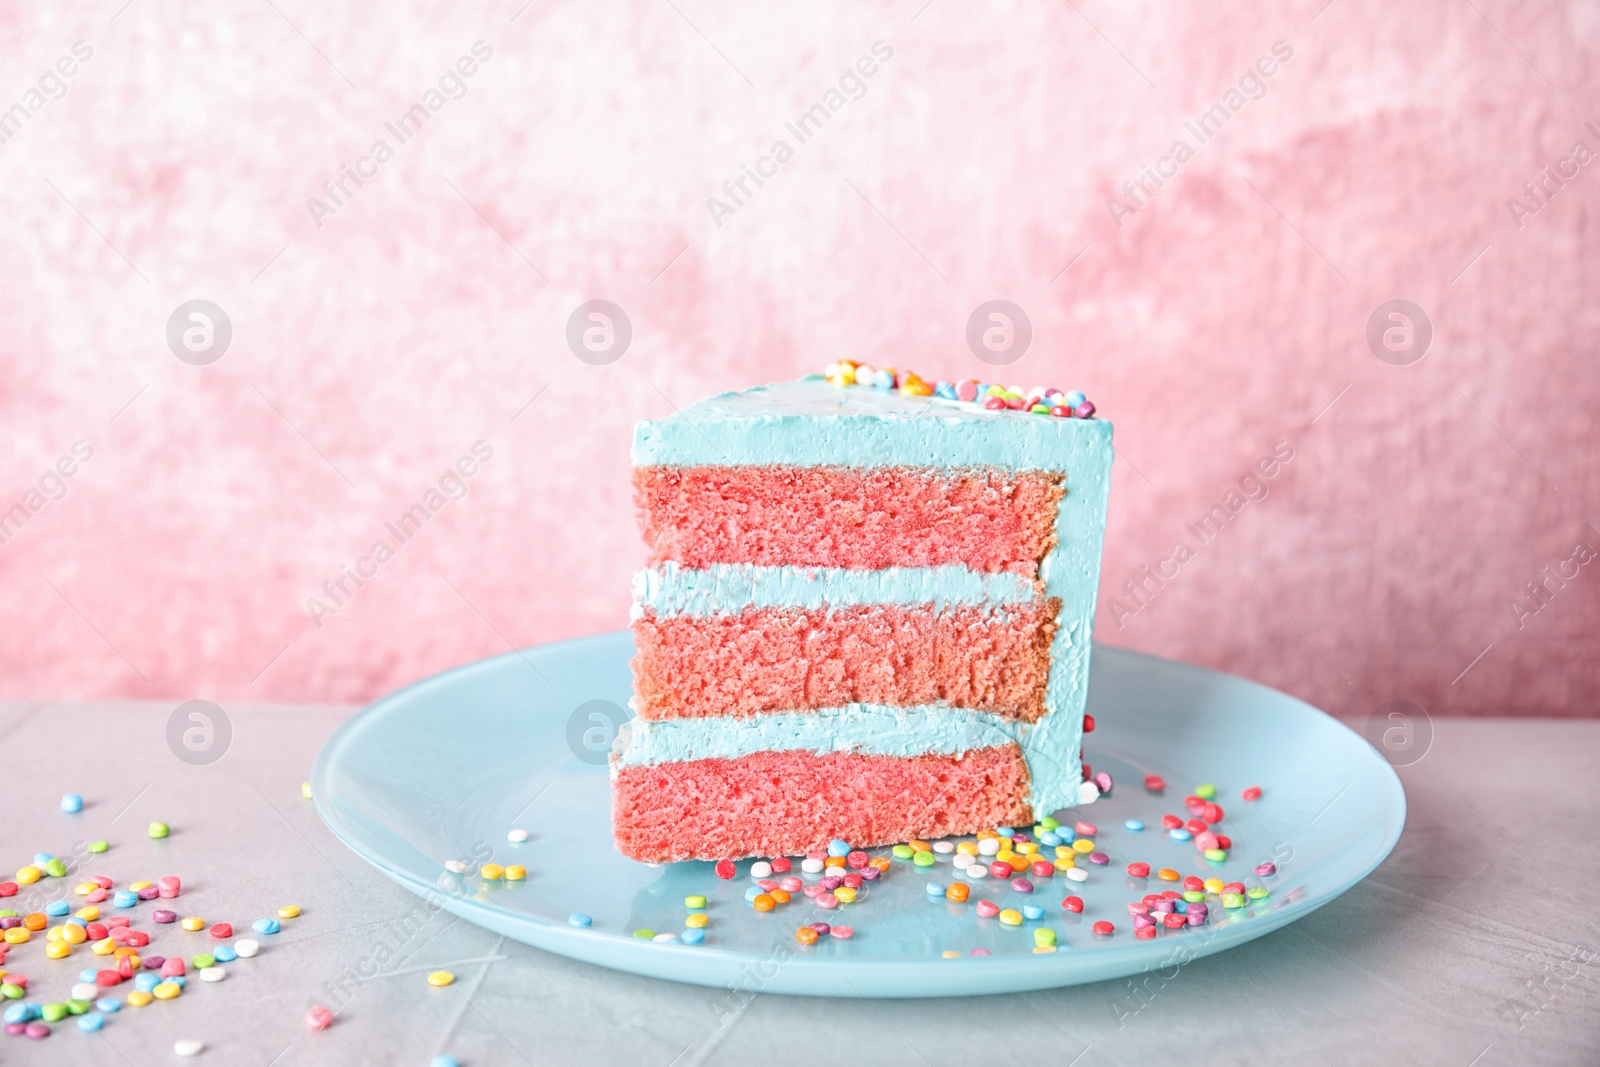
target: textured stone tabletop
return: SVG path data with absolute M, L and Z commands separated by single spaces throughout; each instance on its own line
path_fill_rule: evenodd
M 614 973 L 509 942 L 440 911 L 431 913 L 334 839 L 299 791 L 319 746 L 354 708 L 229 705 L 231 732 L 223 757 L 205 766 L 179 760 L 167 743 L 172 704 L 0 702 L 0 738 L 6 749 L 0 867 L 8 873 L 40 851 L 78 859 L 77 873 L 104 873 L 123 882 L 175 873 L 185 881 L 179 913 L 245 926 L 291 902 L 304 910 L 217 985 L 194 983 L 178 1000 L 113 1015 L 99 1034 L 82 1033 L 68 1020 L 44 1041 L 0 1037 L 0 1064 L 418 1064 L 446 1051 L 467 1067 L 489 1064 L 627 1064 L 637 1067 L 844 1061 L 878 1064 L 972 1064 L 998 1055 L 1061 1067 L 1164 1062 L 1495 1065 L 1600 1063 L 1600 924 L 1582 901 L 1599 878 L 1600 722 L 1435 720 L 1430 750 L 1400 772 L 1410 804 L 1406 830 L 1391 858 L 1348 894 L 1281 931 L 1166 974 L 1008 997 L 929 1001 L 875 1001 L 746 996 Z M 64 999 L 87 955 L 49 962 L 32 945 L 9 963 L 32 978 L 32 1000 Z M 149 952 L 192 955 L 207 937 L 162 927 Z M 313 1002 L 338 1010 L 331 1029 L 310 1033 L 302 1018 Z M 174 1041 L 202 1039 L 207 1049 L 196 1061 L 175 1056 Z M 62 814 L 57 801 L 67 791 L 85 796 L 82 814 Z M 433 969 L 452 970 L 456 983 L 438 990 L 424 981 Z M 171 824 L 170 838 L 153 842 L 144 831 L 153 819 Z M 105 855 L 84 855 L 83 843 L 110 840 Z

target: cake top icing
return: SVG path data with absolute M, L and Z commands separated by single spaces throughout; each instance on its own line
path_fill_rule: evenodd
M 706 398 L 662 419 L 641 421 L 635 431 L 631 459 L 639 465 L 798 464 L 867 466 L 884 464 L 993 466 L 1016 469 L 1057 468 L 1069 453 L 1109 442 L 1111 424 L 1093 417 L 1095 407 L 1080 394 L 1040 388 L 1027 391 L 969 381 L 928 385 L 913 375 L 873 370 L 873 384 L 841 385 L 819 376 L 732 391 Z

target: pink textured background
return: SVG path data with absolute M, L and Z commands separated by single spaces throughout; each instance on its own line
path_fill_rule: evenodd
M 1036 339 L 1007 379 L 1083 388 L 1117 424 L 1118 444 L 1099 633 L 1103 640 L 1236 671 L 1348 714 L 1406 697 L 1434 713 L 1593 715 L 1600 690 L 1600 565 L 1586 565 L 1534 615 L 1511 610 L 1527 583 L 1596 533 L 1600 163 L 1591 163 L 1519 227 L 1506 203 L 1600 124 L 1600 8 L 1582 3 L 1301 1 L 1287 7 L 1103 2 L 975 11 L 949 2 L 799 5 L 785 14 L 694 0 L 627 5 L 406 3 L 361 6 L 360 15 L 298 0 L 244 6 L 116 0 L 0 8 L 0 107 L 10 107 L 79 39 L 94 56 L 0 148 L 1 511 L 82 439 L 94 457 L 0 549 L 0 695 L 361 701 L 452 664 L 522 645 L 624 626 L 629 576 L 643 557 L 627 494 L 630 426 L 714 391 L 807 373 L 848 354 L 952 378 L 986 371 L 963 343 L 968 313 L 996 296 L 1026 308 Z M 481 438 L 494 457 L 338 614 L 315 625 L 305 603 Z M 714 225 L 705 202 L 881 39 L 894 56 L 739 212 Z M 315 226 L 305 204 L 480 39 L 494 55 L 348 205 Z M 1294 55 L 1144 208 L 1117 227 L 1105 203 L 1281 39 Z M 1119 592 L 1281 440 L 1295 458 L 1136 614 Z M 567 351 L 564 324 L 581 300 L 604 297 L 627 309 L 635 340 L 619 363 L 591 367 Z M 1372 309 L 1399 296 L 1425 307 L 1436 333 L 1425 359 L 1404 368 L 1379 362 L 1363 340 Z M 178 303 L 199 296 L 225 308 L 235 337 L 219 363 L 194 368 L 167 351 L 163 327 Z

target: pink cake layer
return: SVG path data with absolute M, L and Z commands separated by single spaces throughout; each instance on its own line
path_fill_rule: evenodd
M 940 702 L 1032 722 L 1042 717 L 1059 600 L 1050 598 L 1001 608 L 866 605 L 838 608 L 749 608 L 739 614 L 661 617 L 648 612 L 633 623 L 636 712 L 642 719 L 747 716 L 764 712 L 838 706 L 855 702 L 905 706 Z
M 1038 564 L 1053 547 L 1057 505 L 1065 490 L 1062 476 L 1041 472 L 1007 472 L 994 469 L 703 466 L 699 467 L 639 467 L 634 470 L 635 497 L 652 563 L 675 561 L 694 568 L 723 563 L 844 567 L 862 569 L 959 563 L 986 572 L 1011 571 L 1035 577 Z
M 1025 800 L 1029 776 L 1019 748 L 1007 745 L 967 752 L 963 757 L 928 755 L 905 758 L 844 753 L 762 752 L 733 759 L 714 759 L 618 768 L 613 783 L 613 824 L 617 846 L 624 855 L 647 862 L 791 856 L 822 848 L 835 837 L 865 847 L 972 832 L 1002 825 L 1030 825 L 1034 816 Z

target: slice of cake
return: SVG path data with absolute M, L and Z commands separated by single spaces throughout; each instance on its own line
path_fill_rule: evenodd
M 1083 779 L 1080 748 L 1112 448 L 1112 428 L 1079 393 L 937 383 L 844 363 L 817 378 L 722 394 L 635 429 L 634 485 L 649 561 L 634 586 L 634 718 L 612 760 L 614 834 L 624 855 L 651 862 L 801 854 L 839 838 L 861 847 L 1029 823 L 1095 792 Z

